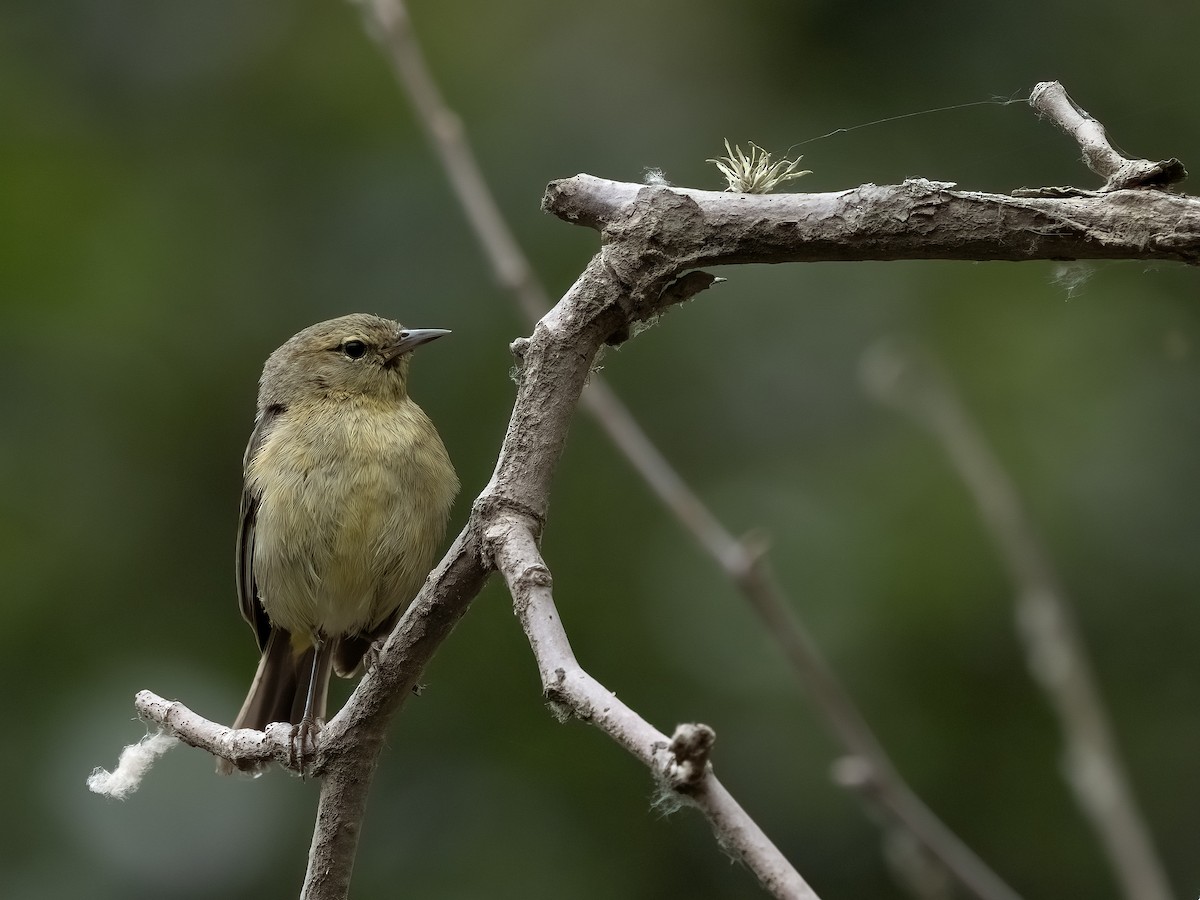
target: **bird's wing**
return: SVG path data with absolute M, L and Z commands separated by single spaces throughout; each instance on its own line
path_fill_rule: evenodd
M 242 614 L 254 631 L 260 650 L 265 649 L 271 630 L 271 624 L 259 598 L 254 573 L 254 549 L 256 520 L 260 497 L 257 491 L 252 491 L 245 478 L 249 465 L 280 415 L 285 409 L 281 406 L 271 406 L 258 414 L 245 454 L 243 463 L 244 477 L 236 552 L 237 593 Z

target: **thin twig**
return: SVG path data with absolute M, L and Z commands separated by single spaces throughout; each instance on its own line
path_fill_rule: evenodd
M 547 699 L 599 728 L 650 768 L 660 782 L 684 802 L 697 808 L 709 819 L 722 847 L 746 865 L 770 894 L 782 900 L 817 900 L 817 895 L 715 777 L 707 756 L 714 734 L 703 725 L 681 726 L 671 739 L 655 729 L 580 666 L 573 653 L 554 604 L 550 573 L 537 548 L 531 521 L 517 514 L 497 518 L 485 539 L 494 549 L 494 560 L 514 599 L 514 606 L 534 652 Z
M 1078 803 L 1101 842 L 1128 900 L 1168 900 L 1172 896 L 1167 878 L 1132 792 L 1071 605 L 1022 505 L 1015 486 L 958 397 L 944 369 L 924 351 L 894 340 L 876 345 L 863 359 L 864 382 L 877 398 L 923 425 L 938 441 L 970 493 L 1015 587 L 1019 633 L 1025 644 L 1029 670 L 1050 701 L 1059 723 L 1065 745 L 1064 770 Z
M 1123 156 L 1109 142 L 1104 126 L 1074 102 L 1060 83 L 1055 81 L 1037 84 L 1030 96 L 1030 105 L 1057 125 L 1075 140 L 1083 152 L 1085 162 L 1094 173 L 1107 180 L 1101 191 L 1105 192 L 1125 189 L 1162 188 L 1181 181 L 1188 176 L 1180 160 L 1174 158 L 1155 162 L 1144 159 L 1130 159 Z
M 248 729 L 235 730 L 204 718 L 179 702 L 167 700 L 146 689 L 135 696 L 135 709 L 142 720 L 158 726 L 164 733 L 171 734 L 187 744 L 233 762 L 251 763 L 277 761 L 286 764 L 290 751 L 291 726 L 275 723 L 268 726 L 265 732 Z
M 902 779 L 849 696 L 830 669 L 791 606 L 768 575 L 760 554 L 752 553 L 724 527 L 655 446 L 620 399 L 597 374 L 591 377 L 581 402 L 653 492 L 732 580 L 762 619 L 768 633 L 776 639 L 839 740 L 850 754 L 864 761 L 870 772 L 870 788 L 859 788 L 894 821 L 911 830 L 923 847 L 981 900 L 1016 900 L 1017 895 L 921 801 Z M 528 318 L 535 324 L 548 308 L 547 296 L 507 225 L 468 144 L 460 118 L 446 105 L 424 60 L 402 0 L 359 0 L 403 87 L 501 285 L 512 291 Z

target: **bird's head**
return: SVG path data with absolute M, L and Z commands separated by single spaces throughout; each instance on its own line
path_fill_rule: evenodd
M 277 405 L 287 407 L 298 401 L 323 396 L 365 396 L 399 400 L 406 396 L 409 359 L 414 348 L 450 333 L 444 329 L 422 329 L 406 328 L 395 321 L 368 314 L 352 314 L 313 325 L 301 331 L 272 353 L 265 365 L 260 385 L 260 409 Z

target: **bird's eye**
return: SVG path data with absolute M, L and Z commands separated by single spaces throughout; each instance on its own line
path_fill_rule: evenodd
M 350 340 L 343 343 L 341 348 L 343 353 L 348 357 L 352 359 L 360 359 L 366 352 L 367 348 L 364 342 L 359 340 Z

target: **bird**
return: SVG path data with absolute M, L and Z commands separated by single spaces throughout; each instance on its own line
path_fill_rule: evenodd
M 450 332 L 444 329 L 407 328 L 388 318 L 358 313 L 315 324 L 297 333 L 268 357 L 260 380 L 255 421 L 243 461 L 244 478 L 236 550 L 237 593 L 243 617 L 253 629 L 262 658 L 234 727 L 262 730 L 271 722 L 292 723 L 292 752 L 301 769 L 325 718 L 330 674 L 354 678 L 370 648 L 390 631 L 424 582 L 442 540 L 459 482 L 441 437 L 427 415 L 409 396 L 409 367 L 413 350 Z M 264 763 L 238 763 L 235 768 L 259 773 Z M 217 771 L 230 774 L 236 765 L 221 759 Z

